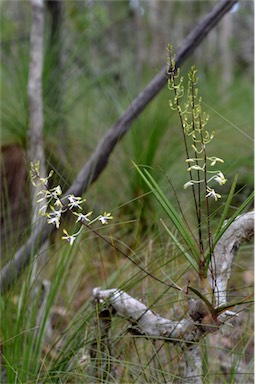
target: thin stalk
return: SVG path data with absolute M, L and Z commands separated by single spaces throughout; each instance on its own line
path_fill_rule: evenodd
M 201 221 L 201 214 L 202 210 L 201 205 L 201 187 L 200 183 L 197 184 L 198 198 L 197 216 L 198 224 L 198 235 L 199 239 L 200 261 L 200 268 L 203 270 L 204 266 L 204 249 L 202 236 Z M 192 129 L 195 135 L 196 126 L 196 123 L 195 118 L 196 120 L 195 111 L 195 81 L 192 77 L 191 84 L 191 97 L 192 119 Z M 196 165 L 198 165 L 197 152 L 198 151 L 194 150 L 195 160 Z M 197 180 L 200 181 L 200 172 L 201 171 L 197 170 Z M 196 143 L 194 139 L 194 136 L 192 134 L 194 148 L 196 148 Z M 202 272 L 203 275 L 203 271 L 202 271 L 199 271 Z
M 185 148 L 186 156 L 188 160 L 190 158 L 188 148 L 187 141 L 184 129 L 184 124 L 182 116 L 178 98 L 177 99 L 176 104 L 181 124 L 183 137 Z M 194 185 L 190 186 L 192 187 L 193 201 L 194 199 L 195 209 L 198 222 L 199 220 L 199 214 L 198 205 L 196 197 L 195 189 Z M 189 172 L 190 178 L 191 181 L 192 179 L 192 171 Z M 191 164 L 189 161 L 188 164 L 189 168 L 191 165 Z M 176 94 L 177 93 L 175 89 L 175 96 Z
M 208 240 L 208 244 L 210 255 L 210 261 L 213 256 L 212 244 L 211 237 L 211 233 L 210 216 L 209 199 L 206 193 L 207 189 L 207 163 L 206 146 L 204 142 L 203 133 L 201 114 L 200 113 L 199 118 L 200 134 L 201 144 L 203 152 L 204 162 L 204 182 L 205 190 L 206 208 L 207 224 Z M 205 275 L 204 277 L 206 277 L 206 273 L 205 269 L 203 272 Z M 203 265 L 205 268 L 205 259 L 203 259 L 204 264 Z
M 174 60 L 172 58 L 171 52 L 169 52 L 169 61 L 170 65 L 168 70 L 167 72 L 169 76 L 169 82 L 173 81 L 172 82 L 174 86 L 173 88 L 174 90 L 175 100 L 180 121 L 182 129 L 182 132 L 185 149 L 186 154 L 186 158 L 189 159 L 189 154 L 187 141 L 184 128 L 185 126 L 182 115 L 181 108 L 179 101 L 179 95 L 178 95 L 176 87 L 177 85 L 175 81 L 176 75 L 176 68 Z M 198 206 L 196 198 L 195 189 L 193 184 L 192 186 L 192 191 L 196 214 L 198 220 Z M 189 173 L 190 176 L 190 180 L 192 180 L 192 172 Z M 190 162 L 188 162 L 188 166 L 190 167 L 191 166 Z

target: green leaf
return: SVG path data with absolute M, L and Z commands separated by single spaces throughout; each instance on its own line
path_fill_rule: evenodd
M 190 254 L 181 244 L 170 230 L 163 221 L 161 218 L 161 221 L 163 225 L 170 237 L 171 237 L 175 244 L 180 250 L 186 258 L 187 260 L 193 268 L 194 270 L 195 268 L 196 272 L 200 272 L 199 271 L 198 263 L 195 260 Z
M 157 183 L 154 179 L 146 169 L 141 170 L 136 164 L 134 164 L 137 170 L 152 192 L 164 210 L 176 229 L 184 241 L 188 248 L 192 254 L 191 258 L 193 259 L 193 266 L 199 262 L 199 255 L 197 245 L 189 230 L 186 226 L 182 219 L 179 215 Z

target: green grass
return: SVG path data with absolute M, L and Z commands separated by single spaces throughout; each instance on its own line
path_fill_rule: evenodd
M 8 383 L 16 382 L 25 383 L 59 383 L 100 382 L 98 375 L 104 377 L 104 382 L 115 382 L 108 364 L 114 367 L 122 382 L 153 382 L 182 381 L 183 369 L 181 362 L 182 353 L 178 347 L 170 346 L 166 343 L 132 336 L 126 333 L 128 322 L 123 319 L 112 319 L 112 333 L 110 341 L 114 352 L 113 356 L 98 350 L 101 340 L 97 312 L 89 300 L 92 288 L 99 285 L 103 288 L 119 287 L 135 297 L 140 298 L 155 311 L 166 317 L 177 319 L 187 315 L 187 302 L 185 297 L 148 278 L 130 263 L 114 253 L 112 249 L 90 237 L 88 233 L 81 237 L 74 248 L 65 245 L 48 250 L 50 258 L 40 271 L 33 286 L 29 287 L 29 275 L 24 276 L 23 282 L 1 299 L 1 333 L 3 360 L 7 371 Z M 173 280 L 180 285 L 186 284 L 187 263 L 181 254 L 177 253 L 173 244 L 168 244 L 162 233 L 157 236 L 146 244 L 142 244 L 133 257 L 157 277 Z M 251 361 L 252 328 L 253 324 L 252 308 L 240 313 L 242 320 L 238 327 L 240 339 L 236 340 L 236 328 L 225 326 L 231 334 L 229 338 L 234 345 L 225 353 L 236 361 Z M 209 384 L 219 374 L 223 381 L 227 382 L 219 369 L 217 357 L 224 346 L 215 343 L 215 336 L 211 336 L 204 347 L 209 355 L 215 355 L 214 365 L 205 365 L 205 377 Z M 44 276 L 50 277 L 51 285 L 45 311 L 41 320 L 39 331 L 35 329 L 39 298 L 34 294 Z M 248 257 L 243 258 L 241 253 L 237 260 L 240 272 L 234 270 L 233 281 L 237 279 L 240 283 L 238 287 L 241 297 L 250 291 L 242 267 L 247 271 L 249 267 Z M 43 339 L 47 332 L 47 319 L 51 319 L 53 330 L 50 339 Z M 93 344 L 96 349 L 96 360 L 89 360 L 89 350 Z M 243 375 L 251 374 L 252 367 L 248 365 Z M 244 250 L 247 256 L 252 250 L 250 246 Z M 106 230 L 110 234 L 114 229 L 114 225 Z M 231 376 L 235 375 L 233 364 Z

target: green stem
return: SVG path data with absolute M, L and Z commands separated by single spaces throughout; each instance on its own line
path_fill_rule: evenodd
M 182 129 L 183 139 L 185 147 L 186 157 L 188 159 L 190 158 L 189 154 L 187 141 L 184 128 L 185 125 L 183 119 L 181 111 L 181 107 L 179 101 L 179 99 L 176 88 L 174 87 L 174 92 L 176 99 L 176 104 L 178 112 L 181 125 Z M 195 188 L 193 184 L 192 186 L 192 191 L 195 208 L 197 219 L 199 222 L 199 216 L 198 205 L 196 197 Z M 193 179 L 192 175 L 192 171 L 189 172 L 190 178 L 191 181 Z M 175 79 L 173 79 L 173 82 L 174 86 L 176 86 Z M 191 165 L 191 164 L 189 161 L 188 164 L 189 168 Z
M 189 155 L 188 147 L 184 128 L 185 126 L 182 115 L 181 108 L 179 101 L 179 95 L 178 95 L 176 87 L 177 85 L 175 80 L 176 76 L 176 72 L 177 72 L 174 60 L 172 51 L 170 46 L 168 51 L 169 57 L 168 55 L 169 65 L 168 72 L 169 76 L 169 79 L 170 85 L 172 81 L 173 86 L 175 98 L 180 121 L 182 129 L 183 139 L 185 147 L 186 157 L 188 159 L 190 158 Z M 197 219 L 198 220 L 199 220 L 198 215 L 199 217 L 198 207 L 194 185 L 192 185 L 192 191 L 195 208 Z M 190 180 L 192 180 L 192 172 L 191 170 L 189 174 L 190 176 Z M 188 166 L 190 167 L 192 163 L 188 162 Z
M 203 152 L 204 162 L 204 184 L 205 188 L 206 204 L 207 227 L 208 239 L 208 246 L 210 254 L 210 263 L 212 256 L 213 258 L 213 253 L 211 237 L 211 231 L 210 218 L 210 214 L 209 199 L 207 195 L 206 197 L 207 187 L 207 163 L 206 146 L 204 142 L 203 133 L 201 114 L 199 116 L 199 125 L 201 144 Z M 207 274 L 206 269 L 204 272 L 206 277 Z M 213 275 L 213 271 L 211 271 L 212 273 L 212 277 Z
M 201 187 L 200 183 L 197 184 L 198 198 L 197 216 L 198 224 L 198 235 L 199 239 L 200 261 L 200 273 L 202 277 L 204 273 L 204 271 L 203 273 L 204 265 L 204 249 L 202 236 L 201 221 L 201 216 L 202 211 L 201 202 Z M 192 75 L 191 84 L 191 96 L 192 118 L 192 130 L 195 134 L 196 125 L 195 118 L 195 91 L 194 82 L 194 78 Z M 194 152 L 196 165 L 199 165 L 197 153 L 196 149 L 195 151 Z M 200 172 L 201 171 L 197 170 L 197 180 L 200 181 Z M 196 142 L 195 142 L 193 134 L 192 133 L 193 142 L 193 146 L 196 148 Z

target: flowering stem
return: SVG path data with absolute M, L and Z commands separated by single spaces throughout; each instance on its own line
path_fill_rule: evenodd
M 177 85 L 175 79 L 176 69 L 174 60 L 172 58 L 172 54 L 170 48 L 169 50 L 169 68 L 168 72 L 169 76 L 169 81 L 172 81 L 176 104 L 182 129 L 182 131 L 183 139 L 185 147 L 186 157 L 188 159 L 190 158 L 189 154 L 187 141 L 185 133 L 185 128 L 184 130 L 185 124 L 183 119 L 181 107 L 179 101 L 179 96 L 177 90 Z M 198 207 L 194 185 L 193 184 L 191 185 L 192 189 L 193 199 L 194 201 L 197 218 L 199 221 L 198 214 Z M 192 172 L 191 170 L 189 174 L 190 176 L 190 180 L 194 179 L 193 178 L 192 176 Z M 190 167 L 192 163 L 188 162 L 188 166 Z
M 203 152 L 204 162 L 204 180 L 206 205 L 207 226 L 208 234 L 208 243 L 210 255 L 212 255 L 211 230 L 210 223 L 210 217 L 209 198 L 206 193 L 207 189 L 207 163 L 206 146 L 204 142 L 204 140 L 202 130 L 202 122 L 201 115 L 200 113 L 199 118 L 200 134 L 201 144 Z M 205 262 L 205 258 L 203 258 L 203 261 L 202 268 L 201 272 L 204 278 L 208 275 L 207 274 Z
M 200 183 L 197 184 L 198 198 L 198 206 L 196 207 L 197 211 L 198 229 L 199 244 L 200 256 L 200 265 L 201 271 L 199 271 L 203 274 L 202 269 L 203 271 L 204 261 L 204 249 L 202 236 L 201 221 L 201 214 L 202 210 L 201 205 L 201 187 Z M 195 157 L 195 161 L 196 165 L 199 165 L 197 152 L 196 143 L 194 139 L 195 131 L 196 127 L 195 118 L 195 80 L 194 75 L 195 77 L 195 72 L 193 71 L 191 75 L 191 98 L 192 120 L 192 131 L 194 132 L 194 136 L 192 133 L 193 142 L 193 145 Z M 197 180 L 200 180 L 200 171 L 198 168 L 197 173 Z M 200 113 L 199 116 L 201 118 Z M 201 134 L 202 136 L 202 132 L 201 130 Z

